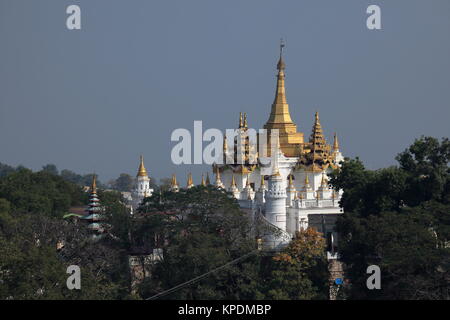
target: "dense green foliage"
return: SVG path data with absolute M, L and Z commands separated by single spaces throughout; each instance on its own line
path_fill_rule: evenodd
M 134 184 L 134 180 L 130 175 L 125 173 L 121 173 L 117 179 L 110 182 L 112 188 L 119 191 L 123 191 L 128 192 L 132 191 Z
M 152 277 L 145 282 L 141 291 L 144 296 L 150 296 L 184 282 L 237 258 L 255 249 L 255 241 L 251 234 L 252 225 L 247 215 L 240 211 L 236 201 L 228 194 L 211 186 L 183 189 L 178 193 L 166 192 L 147 198 L 142 209 L 142 221 L 133 232 L 133 240 L 136 245 L 147 243 L 152 239 L 156 239 L 155 246 L 162 246 L 164 250 L 164 259 L 156 265 L 152 273 Z M 219 273 L 210 276 L 201 282 L 176 292 L 167 298 L 174 299 L 221 299 L 251 298 L 238 289 L 237 283 L 251 285 L 254 280 L 247 274 L 241 278 L 241 273 L 247 266 L 247 262 L 240 265 L 236 265 Z
M 0 162 L 0 177 L 2 177 L 8 175 L 10 173 L 14 172 L 16 169 L 13 167 L 6 164 L 4 164 Z
M 297 300 L 328 299 L 329 292 L 328 281 L 328 266 L 325 253 L 326 244 L 322 234 L 311 228 L 300 231 L 286 249 L 276 255 L 267 262 L 266 271 L 264 275 L 263 288 L 267 299 L 280 300 Z
M 81 176 L 67 170 L 58 171 L 55 165 L 47 165 L 39 172 L 0 164 L 0 299 L 114 299 L 147 298 L 176 286 L 241 257 L 245 258 L 161 298 L 166 299 L 328 299 L 328 276 L 324 238 L 313 228 L 300 232 L 287 248 L 275 255 L 256 250 L 255 239 L 267 230 L 255 226 L 252 218 L 241 210 L 231 194 L 210 186 L 200 186 L 174 193 L 162 187 L 150 197 L 145 199 L 139 211 L 130 216 L 120 192 L 99 190 L 99 195 L 104 211 L 106 232 L 100 241 L 92 241 L 85 222 L 72 217 L 63 218 L 71 206 L 87 205 L 87 194 L 82 186 L 90 184 L 92 175 Z M 344 213 L 337 223 L 339 253 L 345 263 L 347 283 L 339 293 L 349 299 L 450 299 L 450 178 L 449 174 L 450 140 L 423 137 L 396 157 L 400 165 L 378 170 L 367 170 L 359 159 L 347 159 L 339 170 L 332 174 L 331 182 L 335 188 L 344 190 L 341 202 Z M 132 295 L 132 279 L 128 258 L 132 256 L 146 257 L 157 248 L 162 249 L 160 259 L 149 266 L 149 273 Z M 81 266 L 82 289 L 69 291 L 66 286 L 66 268 L 73 264 Z M 368 290 L 366 268 L 374 264 L 381 268 L 381 290 Z M 133 178 L 122 174 L 116 189 L 129 189 Z
M 327 277 L 324 261 L 324 242 L 318 240 L 316 233 L 309 237 L 302 236 L 286 249 L 285 256 L 292 256 L 293 263 L 261 254 L 255 249 L 255 239 L 258 235 L 248 214 L 242 212 L 232 195 L 212 186 L 204 187 L 199 186 L 187 190 L 183 189 L 178 193 L 165 192 L 146 199 L 141 211 L 142 221 L 133 233 L 134 243 L 147 243 L 151 239 L 156 239 L 157 246 L 164 249 L 163 259 L 155 265 L 151 272 L 151 276 L 141 285 L 140 292 L 143 297 L 149 297 L 169 289 L 245 255 L 251 251 L 255 254 L 210 275 L 198 282 L 185 287 L 164 297 L 168 299 L 301 299 L 326 298 L 323 294 Z M 305 246 L 297 246 L 301 241 Z
M 450 299 L 450 291 L 450 170 L 448 166 L 450 158 L 450 143 L 448 139 L 439 140 L 429 137 L 423 137 L 397 156 L 399 166 L 372 171 L 366 169 L 359 159 L 345 161 L 340 171 L 335 173 L 331 181 L 335 188 L 344 190 L 341 202 L 345 213 L 338 221 L 337 228 L 339 235 L 339 250 L 347 267 L 347 275 L 351 284 L 344 293 L 351 299 Z M 381 268 L 382 290 L 368 290 L 366 286 L 366 268 L 373 263 Z
M 0 198 L 3 198 L 10 202 L 13 212 L 32 213 L 37 213 L 54 216 L 61 216 L 66 213 L 69 207 L 83 204 L 87 198 L 80 187 L 63 179 L 62 177 L 44 171 L 36 172 L 26 169 L 20 169 L 0 178 Z
M 127 255 L 119 242 L 108 236 L 97 242 L 92 242 L 85 223 L 76 219 L 62 219 L 63 214 L 67 212 L 70 206 L 86 203 L 87 197 L 80 187 L 46 170 L 35 173 L 26 169 L 20 169 L 0 178 L 0 299 L 114 299 L 127 298 L 129 294 L 129 276 Z M 125 209 L 115 194 L 105 193 L 100 195 L 105 205 L 106 215 L 113 216 L 123 214 Z M 66 284 L 67 275 L 66 270 L 69 265 L 78 265 L 81 269 L 81 290 L 68 290 Z

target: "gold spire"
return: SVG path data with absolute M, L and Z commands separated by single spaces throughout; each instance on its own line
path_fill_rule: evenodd
M 218 167 L 216 170 L 216 182 L 219 181 L 220 181 L 220 172 Z
M 339 145 L 338 138 L 336 133 L 334 133 L 334 138 L 333 149 L 334 151 L 338 151 L 339 149 Z
M 289 107 L 287 103 L 285 87 L 285 76 L 284 72 L 285 68 L 285 64 L 282 57 L 282 47 L 280 47 L 280 56 L 279 60 L 277 64 L 278 73 L 277 78 L 277 84 L 275 96 L 274 101 L 272 105 L 272 110 L 267 124 L 271 123 L 275 124 L 275 123 L 287 125 L 288 124 L 295 126 L 291 118 L 289 111 Z
M 326 140 L 323 133 L 319 118 L 319 114 L 317 111 L 315 114 L 315 120 L 309 142 L 310 144 L 310 151 L 311 151 L 308 155 L 308 159 L 312 166 L 312 171 L 321 171 L 326 168 L 329 158 L 331 151 L 331 146 L 327 144 Z
M 145 168 L 144 163 L 144 159 L 142 155 L 140 157 L 140 163 L 137 175 L 137 177 L 148 177 L 148 174 Z
M 223 184 L 221 180 L 219 168 L 217 166 L 216 173 L 216 178 L 215 183 L 216 187 L 222 187 L 223 189 Z
M 322 173 L 321 186 L 322 187 L 326 187 L 328 184 L 328 182 L 326 178 L 324 173 Z
M 93 175 L 91 187 L 91 193 L 96 193 L 97 189 L 96 178 L 96 174 L 94 173 Z
M 210 185 L 211 184 L 210 181 L 209 174 L 207 171 L 206 179 L 205 183 L 207 184 L 205 185 Z
M 313 127 L 312 133 L 310 138 L 310 142 L 315 143 L 316 141 L 317 140 L 321 140 L 318 142 L 324 142 L 323 132 L 322 129 L 319 118 L 319 113 L 320 112 L 316 111 L 315 116 L 315 121 Z
M 290 175 L 289 173 L 288 179 L 289 177 L 289 182 L 287 190 L 291 193 L 295 193 L 296 191 L 293 181 L 294 178 L 292 172 Z
M 238 126 L 239 130 L 241 128 L 243 128 L 244 123 L 243 119 L 243 115 L 241 111 L 240 113 L 239 122 L 239 128 Z
M 303 143 L 303 134 L 297 131 L 297 127 L 291 118 L 286 97 L 285 84 L 285 76 L 284 71 L 286 66 L 283 59 L 282 53 L 284 46 L 283 40 L 280 44 L 280 57 L 277 66 L 278 71 L 276 91 L 274 101 L 271 108 L 271 112 L 268 120 L 264 126 L 264 128 L 269 130 L 278 129 L 281 140 L 281 147 L 287 156 L 296 156 L 295 151 L 298 149 L 296 145 Z
M 192 175 L 190 172 L 188 175 L 187 186 L 187 188 L 190 188 L 194 186 L 193 182 Z
M 206 184 L 204 178 L 204 174 L 202 174 L 201 179 L 201 186 L 206 186 Z
M 247 115 L 248 114 L 244 113 L 244 119 L 243 126 L 246 130 L 248 128 Z
M 178 187 L 177 178 L 176 180 L 176 176 L 174 173 L 172 176 L 171 184 L 171 188 L 176 188 Z
M 231 186 L 232 188 L 236 187 L 236 183 L 234 173 L 232 176 Z
M 309 184 L 309 178 L 307 174 L 305 172 L 305 177 L 303 191 L 307 191 L 311 189 L 310 185 Z

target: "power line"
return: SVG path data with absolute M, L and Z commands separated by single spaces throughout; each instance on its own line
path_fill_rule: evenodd
M 172 288 L 159 293 L 150 297 L 144 300 L 153 300 L 166 295 L 174 292 L 184 287 L 192 284 L 199 281 L 200 280 L 213 273 L 223 269 L 229 266 L 247 258 L 252 255 L 260 251 L 256 249 L 246 254 L 223 265 L 205 273 L 190 280 L 180 284 Z

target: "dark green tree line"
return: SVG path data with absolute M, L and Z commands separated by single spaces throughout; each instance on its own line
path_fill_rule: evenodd
M 441 141 L 430 137 L 422 137 L 396 157 L 399 166 L 376 170 L 367 170 L 359 159 L 345 161 L 340 171 L 335 173 L 331 181 L 335 188 L 345 190 L 340 204 L 344 209 L 344 216 L 338 220 L 337 227 L 340 236 L 339 247 L 343 260 L 347 266 L 347 275 L 351 284 L 344 293 L 351 299 L 450 299 L 450 235 L 449 231 L 450 223 L 450 171 L 448 166 L 450 158 L 450 142 L 446 138 Z M 373 264 L 380 266 L 382 283 L 381 290 L 368 290 L 366 286 L 366 268 Z

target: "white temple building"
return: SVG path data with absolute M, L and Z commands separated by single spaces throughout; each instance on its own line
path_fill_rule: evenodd
M 280 49 L 280 58 L 277 65 L 278 70 L 276 91 L 269 118 L 264 127 L 269 134 L 274 128 L 278 130 L 277 146 L 273 155 L 267 150 L 255 150 L 249 142 L 247 116 L 241 113 L 239 121 L 238 134 L 232 142 L 224 138 L 223 151 L 224 159 L 229 158 L 236 159 L 239 142 L 243 148 L 243 162 L 236 164 L 218 164 L 213 166 L 213 170 L 216 174 L 216 185 L 225 189 L 233 194 L 243 209 L 257 216 L 278 229 L 278 234 L 270 236 L 264 242 L 274 248 L 286 245 L 298 230 L 311 226 L 323 233 L 328 242 L 328 258 L 335 258 L 337 249 L 337 234 L 333 231 L 336 219 L 342 212 L 339 203 L 341 193 L 330 188 L 328 174 L 339 166 L 343 158 L 336 133 L 332 145 L 328 144 L 324 136 L 318 112 L 316 112 L 311 135 L 307 141 L 302 132 L 298 132 L 296 124 L 292 121 L 286 97 L 285 82 L 285 64 Z M 257 161 L 252 161 L 252 152 Z
M 128 206 L 131 214 L 138 208 L 142 201 L 146 197 L 150 197 L 154 190 L 150 188 L 150 179 L 144 164 L 144 159 L 142 155 L 140 157 L 140 162 L 138 170 L 136 177 L 134 189 L 130 192 L 122 192 L 123 197 L 127 200 Z
M 267 138 L 258 133 L 256 146 L 249 137 L 249 128 L 246 114 L 241 113 L 236 135 L 230 141 L 225 137 L 223 143 L 223 163 L 213 165 L 213 171 L 216 175 L 215 180 L 211 183 L 208 175 L 205 181 L 202 175 L 202 185 L 212 185 L 230 192 L 237 200 L 241 208 L 257 219 L 270 226 L 276 231 L 266 236 L 264 243 L 267 247 L 275 249 L 283 247 L 291 241 L 297 231 L 312 227 L 323 233 L 327 240 L 328 259 L 336 259 L 338 246 L 337 235 L 334 229 L 335 221 L 342 212 L 339 203 L 341 192 L 332 189 L 329 183 L 329 174 L 339 167 L 344 158 L 340 150 L 338 139 L 335 133 L 332 145 L 327 143 L 320 121 L 318 112 L 315 113 L 311 134 L 306 139 L 303 132 L 297 131 L 297 125 L 292 121 L 286 96 L 285 83 L 285 64 L 283 60 L 281 46 L 278 67 L 276 91 L 269 118 L 263 127 L 267 132 Z M 137 208 L 143 198 L 151 195 L 153 191 L 149 186 L 149 179 L 142 156 L 137 177 L 136 189 L 129 196 L 133 208 Z M 171 190 L 177 192 L 180 188 L 175 175 L 172 176 Z M 191 173 L 189 173 L 186 188 L 194 187 Z M 264 137 L 267 141 L 262 149 L 259 143 Z M 276 141 L 270 141 L 274 131 L 276 135 Z

